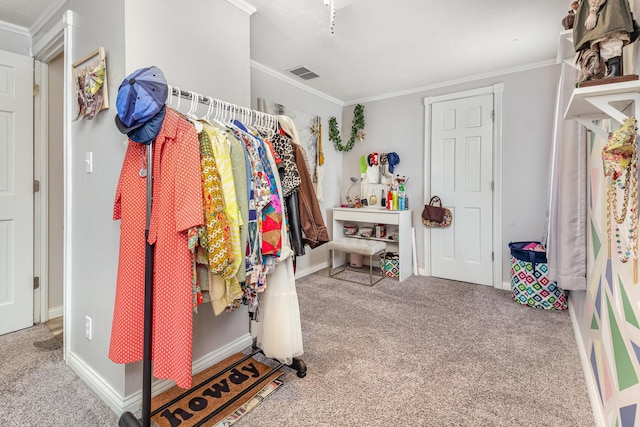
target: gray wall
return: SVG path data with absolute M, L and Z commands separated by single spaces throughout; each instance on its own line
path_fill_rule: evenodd
M 338 117 L 343 139 L 348 138 L 353 114 L 353 106 L 346 106 L 342 115 L 338 114 L 339 107 L 319 96 L 311 94 L 255 68 L 252 71 L 252 103 L 260 96 L 309 113 L 316 113 L 322 115 L 324 152 L 328 159 L 325 168 L 325 200 L 322 205 L 328 215 L 331 207 L 339 205 L 349 183 L 346 177 L 359 175 L 359 157 L 374 151 L 380 152 L 397 151 L 401 160 L 396 172 L 409 177 L 408 192 L 416 235 L 418 267 L 424 269 L 423 227 L 420 221 L 420 215 L 424 200 L 424 98 L 474 89 L 500 83 L 504 84 L 503 101 L 503 131 L 502 135 L 503 155 L 503 191 L 502 232 L 502 283 L 510 282 L 510 264 L 508 243 L 512 241 L 541 239 L 545 229 L 546 204 L 554 106 L 559 66 L 554 64 L 532 69 L 406 95 L 365 103 L 365 141 L 355 145 L 352 151 L 343 154 L 337 151 L 328 139 L 328 118 L 332 115 Z M 326 263 L 326 251 L 319 249 L 312 253 L 311 259 L 306 255 L 300 259 L 299 271 L 313 270 Z
M 250 16 L 245 12 L 225 1 L 195 0 L 183 1 L 177 9 L 174 0 L 154 0 L 151 8 L 149 0 L 127 0 L 125 10 L 126 54 L 126 72 L 129 73 L 137 68 L 155 65 L 162 69 L 169 84 L 188 90 L 244 106 L 250 106 L 249 22 Z M 249 333 L 248 315 L 245 306 L 234 312 L 214 316 L 210 304 L 200 306 L 194 318 L 193 341 L 193 361 Z M 141 364 L 127 367 L 127 394 L 140 388 Z M 115 90 L 125 75 L 123 75 L 113 79 Z M 124 156 L 124 146 L 118 145 L 114 150 Z M 180 110 L 185 113 L 188 109 L 187 102 L 182 102 Z M 207 108 L 203 106 L 198 112 L 204 114 Z M 138 16 L 145 16 L 145 20 L 138 20 Z M 116 181 L 110 194 L 114 194 Z
M 416 235 L 419 268 L 424 269 L 423 227 L 420 220 L 420 215 L 424 201 L 424 174 L 426 169 L 424 164 L 424 98 L 480 88 L 499 83 L 504 83 L 503 104 L 503 132 L 502 136 L 503 154 L 503 193 L 502 225 L 502 251 L 502 282 L 510 282 L 509 242 L 521 240 L 539 240 L 544 233 L 548 177 L 556 87 L 559 76 L 559 66 L 554 64 L 547 66 L 449 86 L 412 94 L 365 103 L 366 138 L 363 144 L 357 143 L 352 151 L 344 155 L 342 177 L 359 176 L 359 157 L 374 151 L 381 152 L 396 151 L 401 159 L 396 173 L 409 177 L 408 192 Z M 347 106 L 341 123 L 342 135 L 348 135 L 353 117 L 353 106 Z M 343 195 L 346 191 L 346 184 L 343 179 Z
M 322 130 L 322 142 L 325 159 L 325 176 L 323 184 L 323 200 L 320 204 L 326 225 L 330 228 L 331 208 L 339 203 L 342 168 L 342 156 L 333 147 L 328 137 L 328 129 L 327 120 L 332 116 L 340 118 L 342 114 L 342 106 L 336 103 L 302 89 L 275 77 L 253 66 L 251 73 L 252 106 L 257 109 L 257 98 L 263 98 L 286 106 L 291 109 L 310 114 L 321 116 L 323 125 Z M 313 250 L 306 246 L 304 256 L 297 259 L 296 272 L 297 276 L 305 275 L 327 265 L 328 253 L 325 244 Z
M 155 65 L 163 70 L 170 84 L 245 106 L 250 106 L 249 15 L 225 1 L 191 0 L 182 2 L 177 10 L 173 1 L 163 0 L 151 2 L 147 0 L 118 0 L 103 2 L 69 0 L 62 10 L 69 9 L 74 12 L 74 25 L 72 31 L 72 51 L 68 53 L 72 62 L 83 57 L 100 46 L 106 48 L 110 109 L 99 114 L 95 119 L 72 122 L 68 161 L 68 194 L 70 198 L 67 282 L 70 290 L 66 297 L 67 311 L 70 315 L 70 330 L 66 331 L 70 356 L 78 360 L 118 396 L 130 396 L 141 389 L 141 363 L 119 366 L 108 359 L 108 352 L 117 272 L 120 224 L 112 219 L 114 196 L 125 151 L 125 137 L 114 127 L 115 101 L 119 85 L 127 74 L 141 67 Z M 248 318 L 244 309 L 216 317 L 203 305 L 194 319 L 194 361 L 248 334 Z M 85 315 L 93 318 L 93 340 L 86 340 L 84 331 Z M 34 38 L 35 43 L 62 17 L 57 13 Z M 93 152 L 93 174 L 86 174 L 84 158 L 87 152 Z M 211 28 L 215 23 L 216 33 L 226 37 L 215 37 Z
M 30 56 L 31 41 L 31 37 L 13 31 L 0 28 L 0 50 L 3 50 L 27 56 Z

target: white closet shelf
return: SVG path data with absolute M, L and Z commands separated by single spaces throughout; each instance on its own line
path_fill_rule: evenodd
M 596 133 L 605 137 L 609 136 L 606 132 L 594 124 L 593 121 L 611 118 L 622 124 L 629 114 L 634 114 L 637 118 L 640 107 L 640 79 L 624 82 L 606 84 L 575 89 L 564 115 L 565 120 L 574 119 Z M 633 110 L 629 108 L 635 103 Z
M 580 68 L 575 65 L 575 58 L 576 54 L 573 42 L 573 29 L 568 29 L 570 30 L 565 30 L 559 33 L 557 56 L 556 61 L 558 64 L 564 62 L 576 68 Z

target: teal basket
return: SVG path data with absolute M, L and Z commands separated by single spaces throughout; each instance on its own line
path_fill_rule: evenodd
M 379 255 L 380 259 L 380 267 L 382 271 L 387 277 L 394 278 L 399 278 L 399 257 L 398 253 L 392 252 L 387 252 Z

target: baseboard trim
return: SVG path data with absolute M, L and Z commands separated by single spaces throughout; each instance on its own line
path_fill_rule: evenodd
M 70 349 L 67 353 L 66 362 L 69 367 L 119 416 L 122 412 L 122 396 L 107 383 L 95 370 L 90 367 L 73 352 Z
M 196 374 L 204 370 L 234 354 L 242 351 L 251 346 L 253 342 L 251 335 L 247 333 L 228 344 L 212 352 L 193 362 L 192 367 L 193 374 Z M 140 409 L 142 401 L 142 389 L 124 398 L 122 404 L 123 411 L 129 411 L 134 413 Z M 167 390 L 176 384 L 170 380 L 164 380 L 154 379 L 152 386 L 152 394 L 154 396 Z
M 306 276 L 314 273 L 321 270 L 329 268 L 328 267 L 328 262 L 323 262 L 325 263 L 317 264 L 315 265 L 305 269 L 296 271 L 295 275 L 295 279 L 299 279 Z
M 502 282 L 502 286 L 501 289 L 504 290 L 511 291 L 511 282 Z
M 120 415 L 127 411 L 134 413 L 140 409 L 142 398 L 142 389 L 124 397 L 114 390 L 97 372 L 87 365 L 73 352 L 69 351 L 67 357 L 67 363 L 71 368 L 116 414 Z M 242 351 L 251 346 L 253 342 L 251 335 L 247 333 L 228 344 L 212 352 L 193 362 L 192 369 L 194 374 L 198 373 L 234 354 Z M 164 380 L 154 379 L 152 385 L 152 392 L 154 396 L 174 386 L 175 382 L 168 380 Z
M 64 314 L 64 306 L 60 305 L 55 307 L 50 307 L 48 310 L 48 320 L 54 319 L 55 318 L 62 317 Z
M 570 297 L 568 302 L 570 316 L 582 367 L 593 415 L 594 421 L 596 427 L 606 427 L 606 424 L 601 403 L 600 402 L 597 386 L 591 372 L 591 367 L 586 350 L 583 345 L 583 341 L 578 323 L 571 299 Z

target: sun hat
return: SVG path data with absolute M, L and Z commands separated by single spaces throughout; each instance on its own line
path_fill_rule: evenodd
M 154 66 L 138 69 L 126 77 L 119 87 L 116 102 L 117 114 L 115 119 L 116 125 L 120 132 L 128 134 L 132 131 L 141 127 L 148 121 L 155 116 L 162 110 L 168 95 L 168 86 L 164 76 L 161 70 Z

